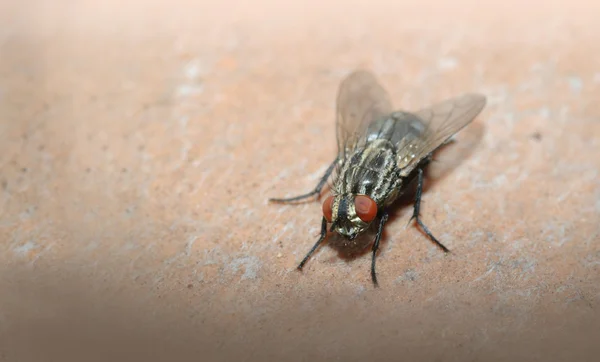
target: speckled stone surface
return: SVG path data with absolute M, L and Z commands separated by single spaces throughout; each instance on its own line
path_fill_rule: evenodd
M 589 1 L 478 2 L 474 1 L 273 1 L 109 1 L 7 1 L 0 3 L 0 360 L 5 361 L 366 361 L 597 361 L 600 350 L 600 25 L 600 3 Z M 487 94 L 488 107 L 436 160 L 447 172 L 430 183 L 423 197 L 422 219 L 454 253 L 446 256 L 413 226 L 405 227 L 412 211 L 410 205 L 397 208 L 388 225 L 378 258 L 379 290 L 371 286 L 369 253 L 347 260 L 327 245 L 321 248 L 302 273 L 294 269 L 317 238 L 321 213 L 319 201 L 290 207 L 266 203 L 268 198 L 309 192 L 335 155 L 334 102 L 340 79 L 359 66 L 373 71 L 389 91 L 397 107 L 412 110 L 467 91 Z

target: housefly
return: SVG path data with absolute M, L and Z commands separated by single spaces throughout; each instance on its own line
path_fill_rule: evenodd
M 412 181 L 418 181 L 411 221 L 415 220 L 427 236 L 445 252 L 450 252 L 431 232 L 421 220 L 419 212 L 423 182 L 423 170 L 431 161 L 433 152 L 449 141 L 452 136 L 471 122 L 485 107 L 486 97 L 480 94 L 466 94 L 446 100 L 415 112 L 394 111 L 389 96 L 373 74 L 364 70 L 358 70 L 348 75 L 339 86 L 336 105 L 336 131 L 338 150 L 337 155 L 313 191 L 296 197 L 269 199 L 273 202 L 288 203 L 319 196 L 322 189 L 332 174 L 331 193 L 323 202 L 320 237 L 297 267 L 301 270 L 307 261 L 325 239 L 328 230 L 337 234 L 350 243 L 373 225 L 377 230 L 372 248 L 371 276 L 374 286 L 378 286 L 375 265 L 376 255 L 384 226 L 388 218 L 388 209 L 408 188 Z

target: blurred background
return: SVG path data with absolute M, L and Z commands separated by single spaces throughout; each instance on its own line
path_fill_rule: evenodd
M 596 361 L 600 348 L 600 37 L 600 1 L 415 1 L 169 1 L 3 0 L 0 4 L 0 361 L 350 361 L 381 360 L 442 361 Z M 335 155 L 335 98 L 340 79 L 356 68 L 370 69 L 387 88 L 398 109 L 414 110 L 465 92 L 481 92 L 489 98 L 485 110 L 436 159 L 445 172 L 428 185 L 421 207 L 421 218 L 453 253 L 446 256 L 409 222 L 412 206 L 399 206 L 387 226 L 378 257 L 379 290 L 371 287 L 369 254 L 342 259 L 332 247 L 323 245 L 301 273 L 294 268 L 317 239 L 321 214 L 320 201 L 288 206 L 266 203 L 269 197 L 290 196 L 310 191 Z

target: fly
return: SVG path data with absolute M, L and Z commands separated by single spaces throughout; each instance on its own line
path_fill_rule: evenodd
M 373 224 L 377 230 L 372 248 L 371 276 L 374 287 L 378 286 L 375 264 L 376 256 L 384 226 L 389 218 L 388 209 L 406 190 L 408 185 L 416 178 L 417 186 L 412 217 L 430 239 L 445 252 L 450 252 L 431 232 L 421 220 L 419 212 L 423 183 L 423 170 L 430 162 L 434 151 L 447 142 L 452 136 L 474 120 L 486 105 L 485 95 L 471 93 L 446 100 L 416 112 L 394 111 L 388 94 L 372 73 L 360 69 L 347 76 L 339 86 L 336 104 L 336 133 L 338 149 L 337 156 L 328 168 L 313 191 L 293 198 L 275 198 L 268 201 L 283 203 L 288 203 L 319 196 L 324 186 L 332 175 L 331 194 L 323 201 L 320 237 L 297 267 L 300 271 L 311 256 L 325 239 L 328 228 L 350 242 L 363 233 Z

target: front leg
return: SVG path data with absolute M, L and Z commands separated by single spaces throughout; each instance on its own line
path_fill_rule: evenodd
M 273 198 L 269 199 L 270 202 L 285 203 L 293 202 L 298 201 L 309 198 L 315 195 L 319 195 L 321 191 L 334 169 L 334 168 L 338 161 L 337 157 L 331 164 L 328 168 L 323 176 L 317 185 L 314 190 L 308 193 L 294 197 L 288 198 Z
M 327 221 L 325 217 L 322 218 L 321 233 L 319 238 L 317 241 L 306 255 L 298 266 L 297 269 L 301 271 L 303 267 L 308 260 L 315 251 L 324 240 L 326 236 L 327 230 Z
M 374 243 L 372 249 L 372 258 L 371 273 L 372 281 L 375 287 L 378 287 L 378 283 L 376 275 L 375 267 L 376 259 L 376 254 L 379 247 L 380 240 L 382 235 L 384 226 L 388 219 L 388 214 L 386 210 L 381 217 L 378 229 Z
M 415 219 L 417 223 L 423 230 L 429 238 L 441 248 L 444 252 L 449 253 L 449 249 L 444 246 L 441 242 L 436 239 L 430 231 L 423 223 L 420 219 L 419 215 L 420 211 L 420 206 L 423 184 L 423 172 L 422 168 L 418 168 L 418 182 L 415 200 L 413 214 L 409 222 Z

